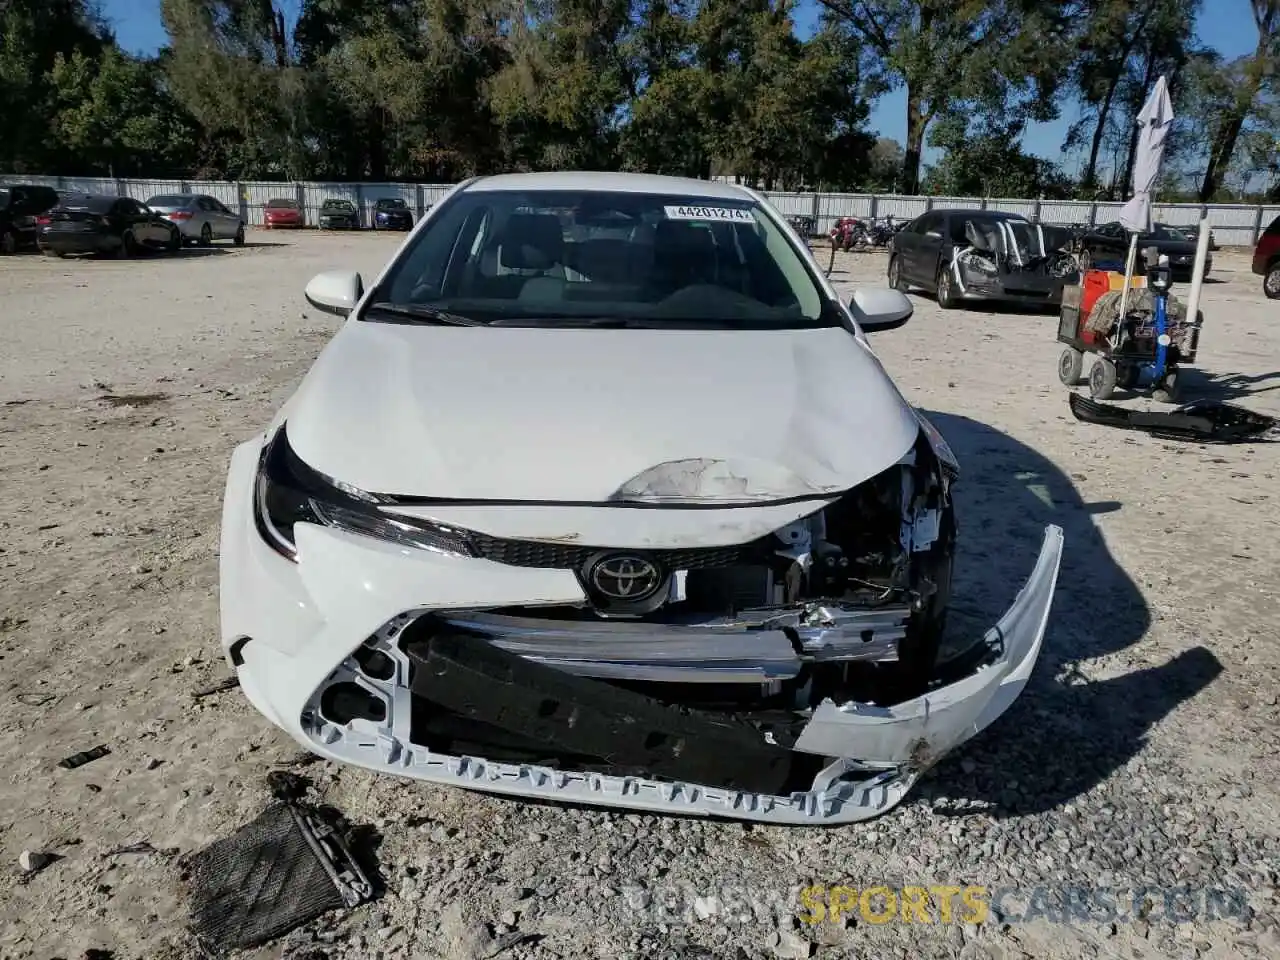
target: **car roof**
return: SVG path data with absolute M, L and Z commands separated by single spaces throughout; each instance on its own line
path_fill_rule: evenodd
M 503 174 L 479 178 L 463 188 L 468 191 L 570 191 L 644 193 L 701 198 L 754 201 L 756 197 L 748 190 L 735 184 L 678 177 L 638 173 L 561 171 L 529 173 Z
M 930 211 L 930 213 L 940 213 L 968 217 L 985 217 L 1001 219 L 1011 219 L 1026 220 L 1026 216 L 1014 212 L 975 208 L 943 208 Z

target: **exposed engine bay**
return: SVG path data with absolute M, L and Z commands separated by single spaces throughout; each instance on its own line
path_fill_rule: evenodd
M 968 246 L 957 246 L 952 269 L 961 294 L 983 295 L 989 293 L 1044 295 L 1055 281 L 1060 285 L 1078 272 L 1078 262 L 1070 251 L 1073 241 L 1071 231 L 1017 219 L 993 218 L 967 221 L 964 228 Z
M 887 706 L 923 693 L 931 684 L 949 597 L 956 528 L 950 490 L 956 465 L 938 456 L 924 432 L 904 459 L 807 516 L 755 542 L 733 547 L 645 552 L 578 546 L 537 551 L 454 529 L 449 534 L 475 552 L 526 565 L 573 565 L 583 585 L 586 604 L 427 612 L 400 618 L 359 650 L 316 700 L 317 721 L 338 725 L 385 716 L 377 697 L 341 673 L 394 676 L 393 659 L 406 659 L 413 696 L 409 740 L 433 751 L 623 775 L 669 776 L 719 786 L 777 793 L 809 786 L 824 758 L 793 751 L 813 709 L 824 701 Z

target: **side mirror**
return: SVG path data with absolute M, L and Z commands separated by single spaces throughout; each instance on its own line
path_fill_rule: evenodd
M 363 282 L 360 273 L 348 271 L 329 271 L 315 275 L 305 288 L 304 295 L 310 305 L 324 312 L 344 317 L 349 315 L 364 293 Z
M 912 302 L 903 292 L 889 288 L 868 288 L 857 290 L 850 299 L 849 307 L 860 327 L 868 333 L 895 329 L 905 324 L 913 315 L 914 307 Z

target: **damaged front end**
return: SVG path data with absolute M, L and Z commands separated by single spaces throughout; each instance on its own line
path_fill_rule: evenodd
M 225 635 L 249 698 L 305 744 L 327 757 L 416 778 L 526 797 L 783 823 L 854 821 L 891 810 L 930 764 L 992 722 L 1019 694 L 1037 658 L 1056 582 L 1063 536 L 1050 526 L 1033 574 L 999 624 L 951 658 L 940 658 L 957 533 L 950 487 L 958 474 L 954 457 L 931 426 L 923 422 L 916 444 L 898 462 L 845 493 L 808 497 L 795 504 L 683 505 L 710 542 L 698 546 L 687 532 L 662 544 L 604 546 L 584 535 L 537 539 L 500 536 L 439 519 L 448 509 L 341 487 L 290 456 L 284 429 L 277 432 L 257 465 L 253 524 L 260 539 L 295 566 L 320 616 L 343 571 L 337 552 L 367 549 L 361 589 L 395 611 L 344 645 L 336 664 L 316 673 L 301 656 L 278 658 L 261 644 Z M 680 511 L 675 492 L 623 486 L 618 502 L 581 513 L 584 528 L 620 510 L 653 530 L 653 512 Z M 795 518 L 744 542 L 727 542 L 725 515 L 789 509 Z M 433 579 L 416 589 L 396 562 L 411 558 Z M 451 599 L 413 604 L 401 599 L 435 590 Z M 340 629 L 361 629 L 350 616 Z
M 1069 250 L 1071 238 L 1067 231 L 1015 219 L 967 220 L 965 227 L 967 245 L 958 244 L 951 266 L 958 293 L 965 298 L 1060 304 L 1063 287 L 1078 280 L 1078 263 Z

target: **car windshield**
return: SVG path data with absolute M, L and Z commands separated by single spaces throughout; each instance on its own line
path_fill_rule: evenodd
M 397 259 L 370 298 L 369 319 L 383 319 L 390 312 L 404 316 L 440 314 L 477 323 L 547 327 L 605 325 L 729 329 L 736 327 L 790 329 L 841 324 L 808 264 L 781 227 L 754 200 L 697 197 L 630 192 L 466 190 L 452 197 Z
M 376 203 L 377 208 L 382 209 L 406 209 L 406 205 L 405 201 L 398 199 L 379 199 Z
M 274 199 L 269 201 L 266 206 L 271 209 L 297 209 L 298 205 L 296 201 L 283 199 Z
M 1157 240 L 1180 241 L 1190 241 L 1190 237 L 1180 229 L 1163 224 L 1154 224 L 1151 232 L 1147 235 L 1149 238 Z
M 336 209 L 349 210 L 354 208 L 350 201 L 335 199 L 324 200 L 322 207 L 328 209 Z
M 176 195 L 161 195 L 152 197 L 146 201 L 146 205 L 150 207 L 180 207 L 188 205 L 192 199 L 190 196 Z

